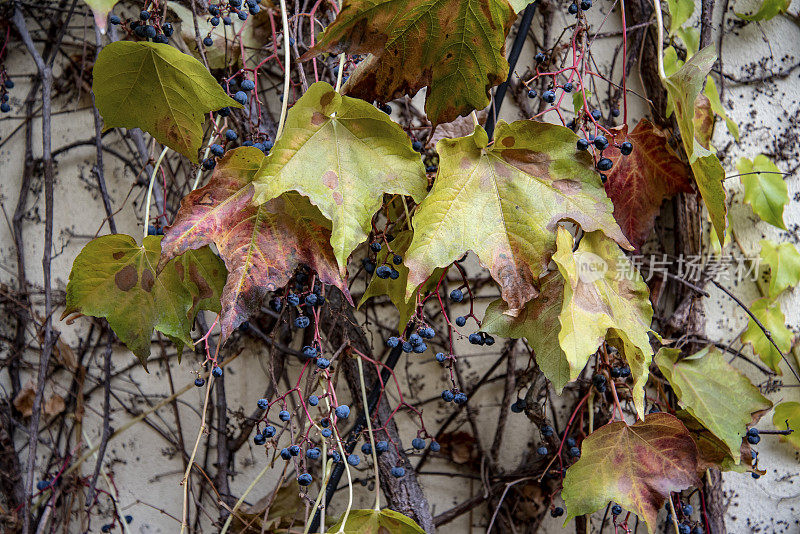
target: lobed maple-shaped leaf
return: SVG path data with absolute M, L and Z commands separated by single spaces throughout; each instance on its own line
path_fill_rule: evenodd
M 165 262 L 161 271 L 157 270 L 161 254 L 161 236 L 147 236 L 140 246 L 130 235 L 116 234 L 99 237 L 86 244 L 74 261 L 67 286 L 66 305 L 62 318 L 75 313 L 96 317 L 104 317 L 118 338 L 137 356 L 144 367 L 150 354 L 151 337 L 154 329 L 163 333 L 179 344 L 192 345 L 191 332 L 195 317 L 200 310 L 220 311 L 220 295 L 226 274 L 224 264 L 207 246 Z
M 319 42 L 300 59 L 305 60 L 324 52 L 356 54 L 371 54 L 353 72 L 343 88 L 343 92 L 369 101 L 387 102 L 405 94 L 415 95 L 422 87 L 428 87 L 425 108 L 428 118 L 434 125 L 450 121 L 473 110 L 485 108 L 489 103 L 488 90 L 507 79 L 509 66 L 505 56 L 505 38 L 516 17 L 511 5 L 505 0 L 345 0 L 335 21 L 327 27 Z M 515 0 L 516 7 L 521 7 L 523 0 Z
M 750 310 L 753 314 L 770 333 L 774 341 L 784 354 L 791 349 L 793 334 L 786 326 L 786 320 L 779 303 L 773 299 L 765 297 L 757 300 L 750 305 Z M 742 343 L 748 343 L 752 346 L 753 350 L 765 364 L 778 374 L 783 374 L 780 369 L 781 355 L 772 344 L 761 329 L 751 318 L 745 331 L 741 336 Z
M 104 130 L 115 127 L 140 128 L 149 133 L 158 141 L 196 162 L 203 135 L 202 124 L 207 113 L 229 106 L 243 107 L 226 94 L 202 63 L 167 44 L 145 42 L 117 41 L 108 45 L 101 51 L 93 68 L 93 90 L 97 107 L 104 121 Z
M 480 329 L 488 333 L 509 338 L 525 338 L 533 350 L 538 365 L 547 379 L 551 381 L 559 395 L 571 378 L 570 368 L 567 358 L 558 341 L 558 335 L 561 329 L 559 318 L 563 306 L 564 280 L 558 272 L 553 272 L 540 279 L 538 296 L 527 303 L 520 313 L 515 317 L 508 314 L 508 307 L 502 299 L 495 300 L 487 307 Z
M 788 188 L 778 167 L 763 154 L 759 154 L 752 160 L 741 158 L 737 164 L 737 169 L 741 175 L 742 183 L 744 187 L 744 199 L 752 208 L 755 214 L 764 221 L 785 230 L 784 213 L 785 206 L 789 203 Z
M 655 357 L 655 362 L 672 387 L 681 405 L 706 428 L 725 443 L 735 464 L 739 464 L 742 439 L 746 433 L 748 424 L 752 422 L 753 414 L 769 409 L 772 405 L 745 376 L 725 361 L 724 356 L 712 345 L 688 357 L 680 359 L 681 349 L 662 348 Z
M 693 172 L 698 189 L 703 199 L 720 242 L 724 242 L 727 208 L 723 183 L 724 171 L 718 158 L 709 148 L 707 132 L 697 132 L 694 121 L 697 102 L 702 90 L 704 82 L 716 58 L 713 46 L 708 46 L 691 57 L 674 73 L 666 79 L 665 86 L 672 101 L 684 148 Z
M 777 244 L 768 240 L 762 240 L 760 244 L 761 246 L 760 255 L 762 262 L 770 268 L 769 289 L 769 297 L 776 297 L 789 287 L 793 287 L 800 282 L 800 253 L 794 245 L 788 242 Z
M 510 124 L 500 121 L 497 126 L 494 145 L 489 146 L 486 131 L 478 125 L 471 136 L 442 141 L 436 146 L 439 153 L 439 170 L 431 191 L 418 207 L 412 220 L 414 237 L 407 254 L 406 264 L 410 270 L 406 292 L 408 296 L 438 267 L 445 267 L 470 250 L 474 251 L 500 287 L 502 299 L 510 305 L 507 313 L 516 314 L 537 294 L 535 278 L 546 269 L 555 247 L 555 231 L 560 220 L 574 221 L 587 231 L 601 230 L 625 247 L 631 247 L 612 215 L 613 206 L 603 190 L 598 174 L 593 170 L 589 153 L 576 149 L 577 135 L 565 127 L 531 121 L 520 121 Z
M 784 402 L 776 406 L 772 418 L 773 424 L 777 430 L 783 430 L 792 429 L 793 433 L 781 437 L 781 441 L 786 441 L 796 448 L 800 450 L 800 402 Z
M 599 232 L 585 233 L 574 253 L 574 239 L 566 229 L 559 227 L 557 239 L 558 249 L 552 257 L 565 281 L 562 311 L 559 316 L 561 327 L 558 338 L 569 364 L 571 381 L 577 377 L 605 339 L 615 339 L 614 345 L 623 353 L 630 366 L 633 379 L 633 399 L 640 417 L 644 416 L 644 389 L 649 373 L 649 365 L 653 355 L 649 335 L 653 312 L 649 297 L 649 290 L 639 273 L 616 243 Z
M 612 145 L 603 153 L 615 164 L 607 174 L 605 186 L 606 192 L 614 205 L 614 216 L 628 239 L 638 249 L 643 244 L 650 233 L 663 201 L 678 193 L 692 191 L 692 179 L 691 170 L 677 155 L 669 145 L 667 135 L 660 129 L 643 118 L 626 137 L 624 128 L 615 136 L 619 142 L 627 140 L 633 145 L 633 151 L 627 156 L 622 155 L 618 148 Z
M 417 299 L 420 291 L 425 292 L 435 287 L 441 275 L 441 270 L 436 270 L 424 285 L 416 289 L 410 298 L 406 298 L 406 283 L 409 271 L 403 262 L 396 266 L 389 255 L 389 247 L 384 247 L 376 256 L 377 265 L 387 264 L 393 266 L 398 272 L 400 276 L 396 279 L 381 279 L 374 273 L 358 305 L 362 306 L 368 299 L 382 295 L 387 295 L 398 310 L 398 331 L 402 333 L 409 321 L 416 311 Z M 405 230 L 398 234 L 389 244 L 394 254 L 404 257 L 413 236 L 413 231 Z
M 424 530 L 412 519 L 398 512 L 388 509 L 381 510 L 369 509 L 351 510 L 347 516 L 346 521 L 342 524 L 343 517 L 327 532 L 341 532 L 348 534 L 424 534 Z
M 687 411 L 682 409 L 677 411 L 675 415 L 683 423 L 698 448 L 698 463 L 697 470 L 699 479 L 704 476 L 706 469 L 718 469 L 722 471 L 747 472 L 756 472 L 765 474 L 752 466 L 753 456 L 751 448 L 746 439 L 741 439 L 738 456 L 739 460 L 735 460 L 727 444 L 715 435 Z
M 580 515 L 590 514 L 604 507 L 611 501 L 634 513 L 646 522 L 649 533 L 655 532 L 657 514 L 671 492 L 683 490 L 701 482 L 697 475 L 698 453 L 692 438 L 682 423 L 674 416 L 664 413 L 655 413 L 630 426 L 623 421 L 610 423 L 596 430 L 583 441 L 580 460 L 567 469 L 562 492 L 567 510 L 566 522 Z
M 332 223 L 331 243 L 342 277 L 346 275 L 347 260 L 351 252 L 366 239 L 371 229 L 371 219 L 382 205 L 384 193 L 409 195 L 418 203 L 425 196 L 427 181 L 422 160 L 401 128 L 384 113 L 362 100 L 342 96 L 326 83 L 319 82 L 312 85 L 289 111 L 284 131 L 255 177 L 256 201 L 262 203 L 293 189 L 307 197 Z
M 229 271 L 222 295 L 221 326 L 224 339 L 260 307 L 267 293 L 286 285 L 298 266 L 303 263 L 315 271 L 323 283 L 335 285 L 350 299 L 345 279 L 340 276 L 330 243 L 330 224 L 307 199 L 296 193 L 287 193 L 261 205 L 252 204 L 254 190 L 252 181 L 264 162 L 263 152 L 251 146 L 229 151 L 218 164 L 211 179 L 207 185 L 186 195 L 172 225 L 165 229 L 162 264 L 187 250 L 198 248 L 211 243 L 215 244 Z

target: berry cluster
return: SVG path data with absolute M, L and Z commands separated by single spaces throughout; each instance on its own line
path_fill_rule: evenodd
M 210 16 L 208 21 L 212 27 L 217 27 L 221 23 L 225 26 L 232 26 L 232 16 L 236 16 L 239 20 L 244 21 L 248 20 L 248 15 L 255 15 L 259 13 L 261 8 L 259 4 L 261 0 L 246 0 L 243 7 L 242 0 L 230 0 L 227 3 L 213 4 L 208 5 L 208 12 Z M 205 47 L 209 47 L 213 45 L 213 39 L 210 30 L 202 41 Z
M 172 24 L 161 19 L 158 3 L 149 1 L 145 3 L 144 9 L 140 11 L 138 20 L 127 20 L 123 23 L 122 19 L 116 15 L 110 15 L 109 22 L 113 25 L 123 25 L 129 33 L 133 34 L 140 38 L 149 40 L 155 43 L 168 44 L 170 38 L 174 32 L 174 28 Z
M 367 257 L 362 260 L 362 265 L 365 271 L 369 274 L 373 274 L 381 279 L 386 279 L 397 280 L 400 275 L 399 271 L 394 267 L 401 265 L 403 261 L 402 256 L 394 253 L 389 246 L 389 241 L 394 240 L 392 235 L 387 234 L 383 236 L 383 245 L 380 240 L 376 240 L 370 243 L 369 250 L 377 256 L 373 259 Z M 382 251 L 384 244 L 387 248 L 387 253 L 383 256 L 383 260 L 379 261 L 377 254 Z
M 0 85 L 0 112 L 6 113 L 10 112 L 11 109 L 9 101 L 10 96 L 9 94 L 9 90 L 14 88 L 15 84 L 13 80 L 9 77 L 4 68 L 0 68 L 0 80 L 2 81 L 2 85 Z

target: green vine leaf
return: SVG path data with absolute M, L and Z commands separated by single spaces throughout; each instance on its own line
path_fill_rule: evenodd
M 741 175 L 741 179 L 744 186 L 744 199 L 752 208 L 754 212 L 758 217 L 772 225 L 785 230 L 784 215 L 785 206 L 789 203 L 788 188 L 778 167 L 763 154 L 759 154 L 752 160 L 741 158 L 737 165 L 737 169 Z
M 790 434 L 785 436 L 781 436 L 781 440 L 789 443 L 795 448 L 800 449 L 800 402 L 792 402 L 779 403 L 775 408 L 772 421 L 777 430 L 784 430 L 791 429 L 794 431 Z
M 791 0 L 763 0 L 757 12 L 753 14 L 735 13 L 740 18 L 749 21 L 758 21 L 758 22 L 770 20 L 779 14 L 786 13 L 791 3 Z
M 718 469 L 722 471 L 730 471 L 743 473 L 748 472 L 756 472 L 760 474 L 765 474 L 753 466 L 753 454 L 750 446 L 746 439 L 740 439 L 739 460 L 735 460 L 727 444 L 706 428 L 686 410 L 681 409 L 677 411 L 675 415 L 684 425 L 694 441 L 698 451 L 698 477 L 702 478 L 705 474 L 706 469 Z
M 716 58 L 713 46 L 708 46 L 694 55 L 665 81 L 665 86 L 674 106 L 674 110 L 683 142 L 698 188 L 703 199 L 720 242 L 724 242 L 727 208 L 725 200 L 725 191 L 722 183 L 724 179 L 724 171 L 716 155 L 709 149 L 709 145 L 697 137 L 701 132 L 696 132 L 694 119 L 698 97 L 701 93 L 704 82 Z
M 345 0 L 335 21 L 327 27 L 318 44 L 300 59 L 305 60 L 324 52 L 356 54 L 370 54 L 351 75 L 343 88 L 344 92 L 368 101 L 388 102 L 401 94 L 414 94 L 424 87 L 428 87 L 425 110 L 430 121 L 435 125 L 451 121 L 474 110 L 485 108 L 489 103 L 488 90 L 507 79 L 509 66 L 505 56 L 505 39 L 516 17 L 511 5 L 505 0 Z
M 570 379 L 575 380 L 606 337 L 617 337 L 621 343 L 617 343 L 628 361 L 634 381 L 633 396 L 639 417 L 644 416 L 644 389 L 649 373 L 649 365 L 653 355 L 649 335 L 653 312 L 648 288 L 639 273 L 615 242 L 607 238 L 600 232 L 585 233 L 575 253 L 573 236 L 566 229 L 559 227 L 557 239 L 558 249 L 553 258 L 562 276 L 567 282 L 564 286 L 563 306 L 559 318 L 561 329 L 557 338 L 570 366 Z
M 596 430 L 583 441 L 580 459 L 566 470 L 562 493 L 567 509 L 567 522 L 580 515 L 590 514 L 604 507 L 612 501 L 629 510 L 645 521 L 651 534 L 655 532 L 657 513 L 671 492 L 683 490 L 701 482 L 697 475 L 698 453 L 692 438 L 682 423 L 674 416 L 664 413 L 654 413 L 630 426 L 623 421 L 610 423 Z
M 105 317 L 116 335 L 139 359 L 145 370 L 150 351 L 151 338 L 154 328 L 179 343 L 192 345 L 191 332 L 195 317 L 200 310 L 220 311 L 220 293 L 225 280 L 226 272 L 221 260 L 206 247 L 189 252 L 166 263 L 161 271 L 157 270 L 161 254 L 161 236 L 147 236 L 141 246 L 129 235 L 117 234 L 99 237 L 91 241 L 83 248 L 74 261 L 67 286 L 66 305 L 62 318 L 75 313 L 96 317 Z
M 763 263 L 768 266 L 770 270 L 769 287 L 769 297 L 775 297 L 779 295 L 788 288 L 796 286 L 800 281 L 800 253 L 794 245 L 788 242 L 778 244 L 768 240 L 761 240 L 761 245 L 760 256 Z
M 559 395 L 571 378 L 570 368 L 567 358 L 558 341 L 558 336 L 561 329 L 559 318 L 563 304 L 564 280 L 558 272 L 553 272 L 540 279 L 539 295 L 527 303 L 521 312 L 515 317 L 508 314 L 508 307 L 502 299 L 495 300 L 488 306 L 480 328 L 487 333 L 509 338 L 525 338 L 535 353 L 536 361 L 546 378 L 551 382 Z
M 218 164 L 209 184 L 184 196 L 173 224 L 165 229 L 162 264 L 187 250 L 215 244 L 229 271 L 223 292 L 220 322 L 224 340 L 259 307 L 268 293 L 286 285 L 300 263 L 304 263 L 316 272 L 322 282 L 337 286 L 350 301 L 346 279 L 340 276 L 330 243 L 330 222 L 304 197 L 294 192 L 284 194 L 264 204 L 254 206 L 252 181 L 264 162 L 263 152 L 255 148 L 243 147 L 229 152 Z
M 145 42 L 118 41 L 108 45 L 101 51 L 93 69 L 93 89 L 96 105 L 103 119 L 105 129 L 116 127 L 139 128 L 149 133 L 159 142 L 184 155 L 193 162 L 197 161 L 197 153 L 203 138 L 202 124 L 207 113 L 226 107 L 243 107 L 227 95 L 206 68 L 199 61 L 169 45 Z
M 332 527 L 328 531 L 329 533 L 342 532 L 346 534 L 424 534 L 424 530 L 412 519 L 398 512 L 388 509 L 381 510 L 368 509 L 350 510 L 346 522 L 342 525 L 342 518 Z
M 727 129 L 738 143 L 740 136 L 738 125 L 728 116 L 720 99 L 720 96 L 713 77 L 707 76 L 706 83 L 704 90 L 704 94 L 709 100 L 711 108 L 714 113 L 725 121 Z
M 342 277 L 346 275 L 347 260 L 352 251 L 366 239 L 371 229 L 371 218 L 381 207 L 384 193 L 412 196 L 417 203 L 425 196 L 427 185 L 425 170 L 419 154 L 412 149 L 411 142 L 400 127 L 384 113 L 362 100 L 341 96 L 327 83 L 319 82 L 311 86 L 289 111 L 284 131 L 255 178 L 256 202 L 263 203 L 285 192 L 294 190 L 307 197 L 332 223 L 331 243 Z
M 643 118 L 630 134 L 626 134 L 626 129 L 620 130 L 616 136 L 620 143 L 627 139 L 633 146 L 633 151 L 627 156 L 623 156 L 618 148 L 612 145 L 604 151 L 604 156 L 612 160 L 614 166 L 607 174 L 605 189 L 614 206 L 614 216 L 628 239 L 638 249 L 646 240 L 653 228 L 662 203 L 679 192 L 692 192 L 692 178 L 690 169 L 669 146 L 666 134 L 660 129 Z
M 762 298 L 757 300 L 750 306 L 750 310 L 753 314 L 770 333 L 774 341 L 784 354 L 791 349 L 793 334 L 785 325 L 785 317 L 778 302 L 773 299 Z M 782 374 L 780 368 L 781 356 L 756 323 L 751 318 L 745 331 L 741 336 L 742 343 L 749 343 L 755 352 L 765 364 L 778 374 Z
M 410 298 L 406 298 L 406 284 L 409 270 L 404 263 L 394 265 L 388 249 L 384 247 L 376 256 L 376 265 L 388 264 L 393 266 L 399 273 L 399 277 L 394 280 L 390 278 L 382 279 L 373 274 L 365 291 L 358 305 L 360 308 L 368 299 L 383 295 L 387 295 L 398 310 L 399 317 L 398 322 L 398 331 L 402 333 L 409 321 L 416 311 L 417 298 L 420 291 L 425 292 L 435 287 L 442 273 L 442 269 L 437 269 L 424 285 L 415 291 Z M 389 244 L 394 254 L 404 257 L 413 237 L 413 231 L 405 230 L 398 234 Z
M 494 144 L 489 148 L 486 131 L 478 125 L 471 136 L 441 141 L 437 146 L 439 154 L 439 171 L 431 191 L 418 207 L 412 221 L 415 233 L 406 258 L 409 274 L 406 292 L 409 296 L 437 267 L 445 267 L 470 250 L 474 251 L 500 287 L 503 300 L 509 304 L 509 313 L 515 316 L 537 293 L 535 278 L 546 269 L 555 247 L 555 231 L 560 220 L 574 221 L 588 232 L 601 230 L 624 247 L 632 248 L 612 216 L 613 206 L 603 190 L 598 174 L 593 170 L 589 154 L 576 148 L 577 135 L 565 127 L 531 121 L 518 121 L 510 125 L 500 120 L 497 127 Z
M 670 25 L 669 34 L 674 35 L 688 20 L 694 12 L 694 0 L 667 0 L 670 17 Z
M 527 6 L 536 0 L 508 0 L 514 11 L 518 13 L 524 10 Z
M 655 362 L 672 387 L 682 406 L 706 428 L 725 443 L 734 462 L 739 464 L 742 439 L 755 413 L 768 410 L 772 405 L 745 376 L 726 362 L 723 355 L 712 345 L 688 357 L 680 360 L 681 350 L 663 347 L 655 357 Z

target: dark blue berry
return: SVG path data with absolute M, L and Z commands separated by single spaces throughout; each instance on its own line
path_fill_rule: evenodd
M 225 131 L 225 138 L 229 141 L 235 141 L 238 137 L 238 135 L 235 130 L 229 129 Z
M 400 343 L 400 339 L 398 337 L 392 336 L 387 339 L 386 342 L 387 347 L 392 348 L 398 347 Z
M 299 446 L 295 444 L 296 445 L 292 445 L 289 447 L 289 451 L 292 456 L 298 456 L 301 450 Z
M 290 420 L 291 419 L 291 415 L 289 411 L 285 410 L 281 410 L 278 416 L 280 420 L 286 422 Z
M 265 398 L 264 398 L 257 400 L 257 405 L 259 409 L 264 410 L 268 409 L 269 407 L 269 400 Z
M 611 511 L 612 515 L 617 516 L 621 514 L 622 512 L 622 508 L 619 504 L 615 504 L 611 507 Z
M 591 112 L 591 115 L 596 122 L 602 118 L 602 114 L 600 110 L 598 109 L 596 109 Z
M 693 512 L 693 507 L 689 504 L 685 504 L 682 508 L 682 512 L 684 516 L 691 516 Z
M 363 454 L 368 455 L 372 453 L 372 448 L 370 443 L 366 443 L 362 444 L 361 450 Z
M 428 348 L 426 344 L 424 343 L 420 343 L 416 345 L 415 346 L 414 344 L 412 349 L 414 353 L 420 354 L 424 353 L 427 349 Z
M 625 141 L 627 142 L 623 142 L 620 146 L 620 150 L 621 154 L 626 155 L 626 156 L 631 154 L 633 149 L 633 147 L 632 143 Z
M 265 444 L 267 440 L 262 434 L 256 433 L 253 439 L 255 445 L 260 446 Z
M 578 13 L 578 8 L 577 4 L 572 3 L 568 8 L 568 13 L 573 15 Z
M 568 452 L 569 455 L 575 458 L 579 458 L 581 454 L 580 451 L 581 450 L 577 447 L 571 447 Z
M 592 7 L 592 0 L 581 0 L 580 5 L 581 8 L 584 12 Z
M 121 22 L 121 20 L 119 16 L 115 15 L 111 15 L 109 18 L 109 22 L 113 25 L 119 25 Z
M 620 110 L 617 108 L 613 108 L 612 107 L 611 112 L 612 117 L 619 117 L 620 113 Z
M 168 37 L 172 36 L 174 32 L 174 28 L 171 23 L 164 23 L 161 28 L 164 35 Z
M 546 55 L 542 52 L 537 52 L 539 53 L 535 54 L 534 59 L 537 63 L 541 63 L 545 61 L 546 59 Z
M 213 40 L 210 36 L 206 36 L 203 40 L 203 44 L 207 47 L 209 47 L 213 45 Z
M 140 20 L 145 21 L 149 19 L 150 17 L 150 12 L 145 10 L 144 10 L 142 11 L 141 11 L 139 16 Z
M 483 341 L 485 345 L 490 346 L 494 344 L 495 343 L 495 339 L 490 335 L 484 333 L 483 337 Z
M 332 429 L 330 428 L 323 428 L 321 431 L 321 435 L 326 438 L 328 438 L 332 436 Z
M 211 371 L 212 375 L 216 378 L 218 378 L 222 377 L 223 373 L 223 372 L 222 368 L 218 366 L 214 366 Z
M 293 293 L 290 293 L 286 298 L 287 301 L 290 305 L 295 306 L 299 305 L 300 301 L 299 296 Z
M 263 436 L 267 438 L 271 438 L 275 435 L 276 431 L 275 427 L 269 425 L 264 428 L 264 429 L 262 433 Z
M 434 441 L 432 441 L 429 446 L 429 449 L 433 452 L 439 452 L 441 448 L 440 444 L 438 442 Z
M 423 342 L 421 337 L 418 333 L 414 333 L 409 336 L 408 341 L 414 346 L 421 344 Z
M 414 352 L 413 351 L 414 346 L 410 343 L 411 342 L 406 341 L 402 343 L 402 348 L 403 352 L 408 353 Z
M 230 115 L 231 111 L 229 107 L 223 107 L 217 111 L 217 114 L 222 117 L 227 117 Z
M 582 138 L 577 141 L 576 145 L 578 150 L 588 150 L 589 146 L 589 141 L 585 139 Z
M 317 406 L 319 402 L 319 400 L 318 396 L 314 395 L 311 395 L 308 399 L 308 403 L 313 407 Z
M 329 360 L 325 358 L 318 357 L 315 362 L 318 368 L 323 370 L 328 368 L 330 365 L 330 360 Z
M 392 260 L 392 261 L 394 265 L 399 265 L 401 264 L 403 260 L 402 256 L 395 254 L 394 253 Z
M 602 158 L 598 161 L 597 165 L 597 169 L 600 171 L 606 171 L 610 170 L 613 166 L 613 162 L 608 158 Z
M 311 474 L 306 473 L 302 473 L 304 474 L 300 474 L 297 478 L 298 485 L 299 485 L 303 487 L 308 486 L 312 483 L 313 479 Z
M 211 153 L 216 156 L 220 157 L 224 154 L 225 150 L 221 145 L 217 144 L 211 144 L 209 148 Z
M 598 150 L 603 150 L 608 147 L 609 143 L 607 139 L 604 135 L 599 135 L 594 139 L 593 143 Z
M 321 455 L 321 451 L 317 448 L 309 448 L 306 453 L 306 457 L 312 460 L 314 460 L 319 459 Z
M 50 480 L 41 480 L 37 482 L 36 486 L 38 491 L 43 491 L 50 487 L 51 483 Z
M 397 466 L 399 467 L 393 467 L 391 470 L 391 474 L 396 478 L 400 478 L 404 476 L 405 474 L 405 469 L 402 467 Z
M 379 278 L 383 279 L 386 279 L 390 277 L 392 269 L 387 265 L 382 265 L 378 267 L 377 268 L 375 273 Z
M 370 243 L 369 248 L 374 252 L 380 252 L 382 248 L 382 244 L 378 241 L 373 241 L 375 242 Z
M 564 509 L 560 507 L 556 507 L 551 510 L 551 516 L 555 518 L 559 517 L 564 514 Z
M 417 437 L 412 440 L 412 447 L 416 449 L 421 450 L 425 448 L 426 444 L 425 440 L 421 438 Z
M 544 456 L 548 455 L 549 452 L 546 446 L 541 446 L 537 448 L 537 454 Z
M 390 268 L 390 272 L 389 275 L 390 279 L 395 280 L 396 280 L 399 278 L 400 272 L 393 268 Z
M 468 399 L 467 395 L 462 392 L 460 392 L 455 394 L 454 398 L 454 402 L 459 405 L 465 404 L 468 400 Z
M 375 449 L 377 453 L 382 453 L 387 451 L 389 446 L 387 441 L 378 441 L 375 446 Z
M 195 386 L 200 387 L 204 386 L 205 384 L 205 380 L 202 378 L 196 378 L 194 382 Z
M 294 323 L 297 328 L 299 328 L 303 329 L 309 326 L 310 322 L 310 319 L 306 316 L 299 316 L 295 319 Z
M 421 152 L 423 147 L 423 146 L 422 142 L 418 141 L 414 141 L 412 144 L 412 149 L 417 152 Z
M 576 441 L 575 439 L 570 437 L 571 438 L 567 438 L 565 441 L 566 446 L 569 448 L 576 446 Z
M 464 297 L 463 292 L 459 289 L 453 289 L 450 293 L 450 298 L 452 301 L 457 303 L 462 301 Z
M 292 455 L 291 454 L 288 448 L 284 448 L 280 451 L 280 455 L 282 459 L 286 460 L 290 460 Z
M 466 322 L 466 317 L 462 316 L 460 316 L 456 318 L 455 322 L 458 327 L 462 327 L 465 326 Z
M 244 91 L 250 91 L 254 89 L 255 88 L 255 84 L 253 81 L 249 79 L 244 79 L 240 84 L 240 88 Z
M 232 22 L 230 17 L 228 16 L 224 16 L 222 19 L 224 25 L 232 25 Z
M 761 439 L 759 435 L 747 435 L 747 440 L 749 444 L 754 445 L 759 444 L 760 440 Z
M 478 345 L 483 345 L 484 341 L 482 336 L 478 333 L 473 333 L 468 336 L 468 339 L 471 344 Z
M 679 534 L 690 534 L 691 528 L 689 525 L 685 524 L 680 524 L 678 530 Z
M 570 82 L 568 82 L 563 85 L 563 90 L 568 93 L 572 92 L 574 88 L 573 84 Z
M 354 454 L 350 454 L 347 458 L 347 463 L 351 465 L 352 466 L 357 466 L 360 462 L 360 458 L 358 455 Z
M 242 105 L 246 104 L 248 100 L 247 94 L 243 91 L 238 91 L 233 95 L 233 99 Z
M 552 90 L 547 90 L 542 93 L 542 98 L 545 102 L 549 103 L 553 103 L 555 100 L 555 92 Z
M 554 430 L 552 426 L 548 425 L 544 425 L 541 429 L 541 432 L 542 436 L 547 437 L 551 436 L 554 434 Z
M 338 418 L 345 419 L 350 415 L 350 410 L 349 406 L 345 405 L 340 405 L 335 409 L 335 413 Z
M 535 98 L 538 94 L 538 92 L 536 90 L 530 89 L 527 93 L 528 98 Z

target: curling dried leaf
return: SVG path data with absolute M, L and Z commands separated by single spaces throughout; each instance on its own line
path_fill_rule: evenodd
M 302 262 L 315 271 L 323 283 L 337 286 L 350 299 L 345 279 L 340 276 L 330 244 L 330 224 L 306 198 L 296 193 L 286 193 L 264 204 L 252 205 L 254 191 L 252 180 L 263 164 L 264 156 L 258 149 L 245 147 L 231 151 L 219 162 L 208 185 L 190 193 L 184 198 L 172 225 L 165 230 L 162 263 L 187 250 L 214 243 L 228 268 L 229 274 L 222 295 L 221 327 L 225 339 L 261 305 L 267 293 L 285 285 Z

